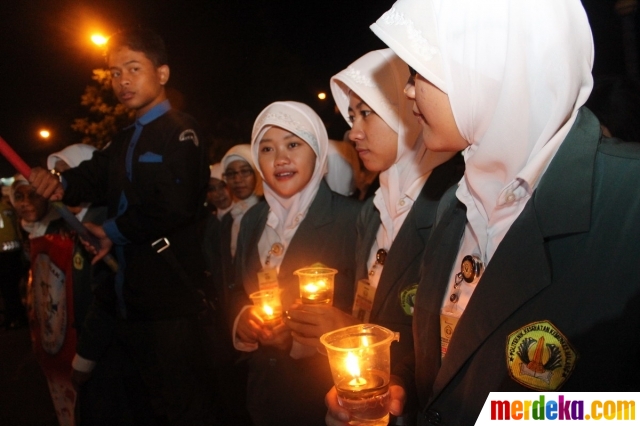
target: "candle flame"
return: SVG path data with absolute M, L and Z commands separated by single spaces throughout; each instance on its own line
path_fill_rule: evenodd
M 307 293 L 314 293 L 318 292 L 319 288 L 318 286 L 312 283 L 308 284 L 304 287 L 304 288 Z
M 273 316 L 274 312 L 272 307 L 268 305 L 264 305 L 263 308 L 264 312 L 269 316 Z
M 347 354 L 346 361 L 346 368 L 349 373 L 355 378 L 358 378 L 360 375 L 360 371 L 359 360 L 357 356 L 350 352 Z

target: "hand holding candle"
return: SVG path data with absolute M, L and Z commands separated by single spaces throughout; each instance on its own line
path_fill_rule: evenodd
M 390 378 L 390 343 L 399 339 L 399 335 L 385 328 L 370 324 L 361 324 L 354 326 L 348 327 L 323 335 L 320 340 L 326 347 L 339 404 L 348 410 L 355 424 L 363 424 L 379 426 L 387 425 L 391 399 L 389 390 Z
M 262 290 L 251 294 L 250 297 L 257 309 L 259 315 L 263 321 L 264 325 L 271 328 L 281 322 L 282 318 L 282 308 L 278 289 L 271 289 L 269 290 Z
M 292 331 L 293 338 L 301 344 L 318 348 L 324 354 L 324 346 L 319 339 L 324 334 L 348 326 L 360 323 L 357 319 L 335 307 L 325 304 L 294 304 L 289 308 L 286 323 Z

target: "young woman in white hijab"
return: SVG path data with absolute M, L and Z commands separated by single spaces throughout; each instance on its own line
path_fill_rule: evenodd
M 228 213 L 221 218 L 220 234 L 221 254 L 224 285 L 226 289 L 233 287 L 235 278 L 235 259 L 238 235 L 242 218 L 249 209 L 259 202 L 262 191 L 262 184 L 251 156 L 251 148 L 249 144 L 238 144 L 229 149 L 221 161 L 224 172 L 223 175 L 233 199 L 233 203 Z
M 476 421 L 490 391 L 504 391 L 619 391 L 640 389 L 638 300 L 640 296 L 640 270 L 628 267 L 640 261 L 640 227 L 639 148 L 602 136 L 597 118 L 583 106 L 592 88 L 593 42 L 587 17 L 579 0 L 538 0 L 478 2 L 469 0 L 400 0 L 372 26 L 373 31 L 418 73 L 407 91 L 423 129 L 424 142 L 432 150 L 465 150 L 466 173 L 456 192 L 443 198 L 443 216 L 429 240 L 417 295 L 414 317 L 415 359 L 397 368 L 399 386 L 392 386 L 391 412 L 401 413 L 405 391 L 418 396 L 421 408 L 419 423 L 470 424 Z M 329 424 L 341 424 L 337 418 L 348 418 L 332 391 L 327 397 L 330 407 Z
M 30 239 L 36 238 L 45 235 L 51 222 L 59 220 L 60 216 L 50 203 L 44 198 L 36 193 L 35 189 L 23 175 L 17 174 L 11 187 L 10 196 L 10 200 L 16 211 L 20 220 L 21 227 L 27 232 Z
M 328 139 L 325 127 L 318 115 L 309 106 L 296 102 L 274 102 L 263 110 L 256 120 L 252 134 L 252 156 L 264 181 L 265 200 L 254 207 L 243 218 L 236 257 L 238 278 L 232 304 L 235 319 L 233 334 L 235 348 L 251 353 L 247 360 L 249 372 L 247 402 L 254 425 L 323 425 L 325 410 L 323 396 L 331 385 L 331 375 L 327 361 L 315 348 L 293 342 L 289 328 L 284 322 L 271 329 L 265 326 L 247 296 L 260 289 L 258 274 L 266 269 L 275 270 L 283 308 L 287 310 L 299 298 L 299 282 L 293 271 L 318 263 L 337 269 L 333 305 L 349 312 L 353 299 L 355 223 L 361 204 L 331 191 L 323 179 L 326 169 Z
M 349 135 L 366 168 L 379 174 L 380 188 L 363 206 L 357 223 L 356 278 L 354 288 L 360 297 L 356 297 L 351 317 L 336 310 L 331 317 L 326 306 L 309 307 L 301 306 L 302 310 L 290 310 L 290 326 L 300 341 L 321 346 L 318 340 L 321 334 L 343 326 L 364 322 L 380 324 L 401 334 L 400 342 L 392 345 L 391 359 L 399 360 L 414 349 L 411 330 L 413 299 L 417 285 L 422 256 L 434 222 L 438 200 L 447 189 L 459 181 L 462 175 L 462 158 L 452 152 L 433 152 L 426 149 L 419 136 L 420 127 L 412 113 L 412 102 L 405 97 L 403 90 L 409 76 L 408 66 L 388 48 L 367 53 L 331 79 L 331 87 L 334 99 L 343 116 L 352 127 Z

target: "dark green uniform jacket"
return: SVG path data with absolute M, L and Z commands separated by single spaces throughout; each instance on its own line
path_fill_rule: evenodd
M 456 327 L 445 358 L 440 360 L 440 310 L 466 222 L 465 207 L 455 199 L 436 227 L 427 246 L 422 278 L 417 293 L 413 327 L 415 343 L 414 376 L 409 363 L 398 370 L 408 382 L 415 378 L 415 387 L 405 382 L 408 392 L 417 391 L 423 410 L 418 420 L 423 424 L 473 425 L 490 391 L 542 391 L 546 389 L 567 391 L 640 391 L 640 184 L 640 145 L 602 138 L 598 121 L 591 112 L 583 108 L 570 132 L 542 177 L 539 186 L 498 247 Z

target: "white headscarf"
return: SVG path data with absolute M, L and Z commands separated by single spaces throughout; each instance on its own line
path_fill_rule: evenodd
M 28 222 L 21 218 L 21 226 L 29 235 L 29 239 L 36 238 L 45 235 L 46 231 L 51 221 L 59 219 L 60 216 L 51 203 L 47 202 L 47 211 L 43 217 L 39 220 L 34 222 Z M 14 181 L 11 187 L 10 198 L 11 203 L 15 206 L 15 191 L 18 187 L 31 185 L 25 177 L 21 174 L 16 174 L 14 177 Z
M 448 95 L 459 132 L 471 144 L 465 152 L 466 171 L 456 194 L 467 207 L 468 224 L 464 239 L 473 238 L 484 261 L 488 262 L 511 225 L 521 212 L 537 183 L 576 119 L 578 109 L 584 104 L 592 87 L 593 42 L 587 17 L 579 0 L 493 0 L 489 2 L 470 0 L 399 0 L 371 28 L 383 41 L 420 74 Z
M 355 171 L 350 159 L 345 156 L 343 147 L 350 149 L 355 151 L 350 143 L 332 140 L 329 140 L 327 162 L 327 172 L 325 176 L 326 181 L 331 190 L 345 196 L 349 196 L 355 191 Z
M 96 148 L 93 146 L 86 144 L 74 144 L 66 147 L 60 151 L 49 155 L 47 159 L 47 167 L 52 170 L 55 168 L 56 163 L 60 160 L 64 161 L 69 167 L 74 168 L 84 161 L 91 159 Z M 82 209 L 75 215 L 81 222 L 88 210 L 89 203 L 81 203 Z
M 223 165 L 219 162 L 212 165 L 210 165 L 210 178 L 214 178 L 222 181 L 223 179 L 223 175 L 224 171 L 222 166 Z
M 316 195 L 327 167 L 328 137 L 325 126 L 320 118 L 311 108 L 304 104 L 291 101 L 271 103 L 259 114 L 254 124 L 252 134 L 251 154 L 260 174 L 264 178 L 263 172 L 259 166 L 259 144 L 264 135 L 271 127 L 276 126 L 288 131 L 304 140 L 312 149 L 316 155 L 315 168 L 308 184 L 299 192 L 288 198 L 281 198 L 265 181 L 264 188 L 265 198 L 269 205 L 270 209 L 264 233 L 258 245 L 261 260 L 263 265 L 269 249 L 273 243 L 278 242 L 283 245 L 285 252 L 298 227 L 306 215 L 310 206 Z M 270 265 L 278 268 L 283 255 L 270 259 Z
M 257 172 L 255 165 L 251 157 L 251 148 L 249 144 L 240 144 L 234 146 L 227 151 L 221 162 L 225 171 L 231 162 L 238 161 L 243 161 L 249 164 L 254 171 L 255 175 L 256 185 L 253 194 L 243 200 L 235 200 L 229 211 L 233 219 L 231 233 L 230 252 L 234 258 L 237 247 L 237 239 L 242 218 L 246 212 L 259 201 L 258 195 L 261 191 L 262 184 Z
M 47 159 L 47 167 L 50 169 L 54 169 L 57 161 L 61 160 L 68 164 L 70 168 L 75 168 L 82 162 L 91 159 L 96 148 L 93 146 L 86 144 L 74 144 L 66 147 L 60 151 L 49 155 Z
M 455 153 L 436 153 L 427 150 L 419 137 L 420 126 L 412 112 L 412 101 L 408 100 L 404 94 L 404 88 L 409 77 L 408 67 L 390 48 L 367 53 L 344 70 L 332 77 L 330 85 L 334 99 L 344 118 L 349 124 L 349 95 L 352 91 L 376 112 L 397 135 L 397 152 L 394 164 L 380 173 L 380 187 L 376 192 L 374 203 L 380 212 L 383 232 L 383 242 L 380 242 L 381 248 L 389 249 L 413 205 L 415 196 L 410 197 L 406 194 L 415 194 L 419 192 L 432 170 L 452 157 Z

